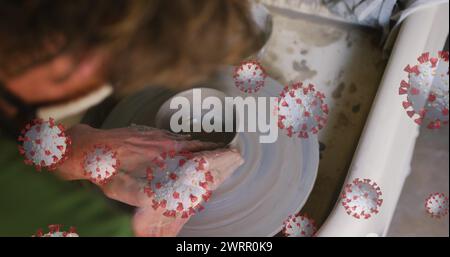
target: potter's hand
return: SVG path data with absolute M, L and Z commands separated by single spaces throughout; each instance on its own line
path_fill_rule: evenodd
M 58 168 L 57 172 L 63 179 L 70 180 L 89 179 L 89 176 L 85 174 L 81 166 L 84 157 L 84 153 L 92 150 L 94 145 L 108 145 L 111 149 L 117 153 L 117 157 L 120 162 L 120 170 L 134 170 L 142 164 L 158 156 L 165 151 L 197 151 L 207 149 L 213 149 L 219 146 L 213 143 L 207 143 L 195 140 L 189 140 L 189 137 L 171 133 L 167 131 L 143 126 L 131 126 L 133 127 L 105 130 L 95 129 L 89 126 L 80 124 L 73 127 L 66 132 L 72 138 L 72 149 L 69 154 L 69 158 Z
M 176 236 L 183 226 L 189 219 L 180 217 L 166 217 L 163 213 L 165 212 L 164 208 L 158 208 L 155 210 L 152 206 L 152 202 L 153 198 L 148 196 L 143 189 L 147 184 L 147 179 L 137 176 L 131 172 L 126 173 L 122 173 L 117 176 L 109 183 L 103 187 L 104 192 L 111 198 L 139 207 L 133 219 L 133 227 L 134 231 L 137 236 Z M 212 151 L 206 151 L 194 153 L 194 159 L 202 159 L 206 161 L 205 168 L 210 171 L 213 178 L 213 183 L 209 187 L 213 192 L 227 178 L 244 162 L 240 155 L 236 150 L 224 149 L 219 149 Z
M 213 143 L 207 143 L 195 140 L 189 140 L 189 137 L 178 135 L 162 130 L 138 126 L 108 130 L 101 130 L 92 128 L 86 125 L 77 125 L 67 131 L 72 140 L 72 150 L 68 159 L 58 169 L 57 174 L 67 180 L 90 179 L 84 172 L 80 164 L 83 160 L 85 152 L 90 150 L 94 145 L 105 144 L 109 146 L 115 151 L 120 162 L 120 172 L 105 185 L 97 184 L 108 197 L 134 206 L 139 207 L 133 219 L 133 228 L 137 236 L 175 236 L 189 219 L 167 217 L 163 215 L 164 210 L 160 208 L 155 210 L 151 207 L 152 199 L 143 190 L 147 183 L 147 179 L 132 172 L 138 170 L 144 166 L 148 165 L 149 161 L 158 156 L 163 152 L 172 151 L 186 151 L 193 152 L 196 157 L 205 159 L 214 178 L 214 182 L 209 189 L 214 190 L 242 164 L 243 160 L 237 151 L 228 149 L 220 149 L 212 151 L 204 151 L 216 148 L 220 145 Z

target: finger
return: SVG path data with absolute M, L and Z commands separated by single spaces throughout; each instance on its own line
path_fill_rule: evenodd
M 155 150 L 160 151 L 172 151 L 176 150 L 176 140 L 165 138 L 159 137 L 151 140 L 147 140 L 140 138 L 134 138 L 127 140 L 127 149 L 128 149 L 137 153 L 141 153 L 147 149 L 151 149 L 150 153 Z
M 163 130 L 159 130 L 157 131 L 147 132 L 143 132 L 139 135 L 146 137 L 150 139 L 160 138 L 164 138 L 176 140 L 187 140 L 191 139 L 191 135 L 187 134 L 178 134 L 172 133 L 168 131 Z
M 190 139 L 190 135 L 177 134 L 167 131 L 144 126 L 136 126 L 134 127 L 130 127 L 107 130 L 105 134 L 110 138 L 115 139 L 120 141 L 141 142 L 150 142 L 156 139 L 161 138 L 175 140 L 186 140 Z
M 244 163 L 244 160 L 236 149 L 217 149 L 219 150 L 201 152 L 195 156 L 198 158 L 200 157 L 205 159 L 207 164 L 207 169 L 211 171 L 214 179 L 214 182 L 211 189 L 214 190 L 225 180 L 238 168 Z
M 189 140 L 187 141 L 176 141 L 175 143 L 175 147 L 176 151 L 185 151 L 194 152 L 210 150 L 216 149 L 223 146 L 221 143 L 207 142 L 196 140 Z
M 118 173 L 107 185 L 99 185 L 107 197 L 133 206 L 142 206 L 148 205 L 152 202 L 149 196 L 144 192 L 144 188 L 146 184 L 146 180 L 136 177 L 131 176 L 125 173 Z
M 166 135 L 170 137 L 172 137 L 178 139 L 182 139 L 187 140 L 191 138 L 191 135 L 189 134 L 174 133 L 167 130 L 159 130 L 161 131 Z
M 127 150 L 134 153 L 141 155 L 141 157 L 145 156 L 151 160 L 156 156 L 163 152 L 173 152 L 188 151 L 193 152 L 201 150 L 214 149 L 220 146 L 220 145 L 213 143 L 205 143 L 197 141 L 184 141 L 165 139 L 160 139 L 149 142 L 139 142 L 133 143 L 128 145 Z
M 192 137 L 188 134 L 180 134 L 174 133 L 170 131 L 162 129 L 159 129 L 142 125 L 138 125 L 132 124 L 130 127 L 138 131 L 142 135 L 152 136 L 157 135 L 163 135 L 169 138 L 177 139 L 181 140 L 186 139 L 188 139 Z
M 171 217 L 167 217 L 163 215 L 164 210 L 161 207 L 156 210 L 149 206 L 145 207 L 139 208 L 135 214 L 133 218 L 133 230 L 136 236 L 146 237 L 153 236 L 153 237 L 170 236 L 172 237 L 177 235 L 183 226 L 189 219 L 187 218 Z
M 164 151 L 184 151 L 195 152 L 216 149 L 224 145 L 220 143 L 209 142 L 205 142 L 197 140 L 176 140 L 161 138 L 159 138 L 147 141 L 140 140 L 139 138 L 134 138 L 126 141 L 131 145 L 130 149 L 138 150 L 143 147 L 155 147 L 159 148 Z

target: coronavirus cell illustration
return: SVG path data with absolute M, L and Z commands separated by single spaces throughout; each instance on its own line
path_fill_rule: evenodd
M 369 179 L 354 179 L 352 183 L 346 185 L 342 194 L 342 204 L 348 214 L 358 219 L 362 218 L 367 219 L 378 213 L 383 201 L 381 198 L 382 194 L 380 187 L 374 182 Z
M 315 221 L 307 216 L 308 215 L 302 215 L 298 214 L 296 215 L 290 215 L 284 222 L 283 231 L 282 231 L 285 236 L 290 237 L 309 237 L 314 236 L 317 230 L 315 223 Z
M 235 68 L 233 76 L 236 87 L 242 91 L 246 93 L 253 93 L 259 91 L 264 85 L 265 79 L 267 75 L 263 67 L 256 61 L 245 61 Z
M 406 99 L 403 104 L 408 116 L 412 118 L 419 125 L 423 124 L 430 129 L 437 129 L 449 122 L 449 53 L 445 51 L 440 51 L 437 57 L 430 57 L 429 53 L 422 54 L 418 59 L 418 64 L 412 66 L 408 64 L 404 69 L 408 74 L 408 81 L 402 80 L 400 85 L 399 92 L 400 95 L 406 95 Z
M 68 231 L 61 231 L 62 225 L 58 224 L 53 224 L 48 226 L 49 230 L 49 232 L 45 233 L 44 232 L 42 229 L 39 229 L 33 237 L 79 237 L 79 236 L 76 232 L 76 228 L 74 227 L 70 227 Z
M 26 125 L 18 139 L 22 143 L 19 147 L 19 151 L 25 158 L 25 164 L 34 165 L 38 171 L 42 168 L 45 168 L 49 170 L 53 170 L 67 158 L 69 149 L 71 142 L 70 138 L 65 133 L 64 127 L 60 124 L 56 124 L 54 120 L 50 118 L 47 122 L 41 119 L 37 119 Z
M 286 130 L 289 137 L 296 135 L 302 138 L 308 138 L 310 133 L 316 134 L 319 130 L 323 128 L 327 121 L 328 113 L 328 107 L 324 102 L 325 95 L 320 92 L 315 90 L 315 88 L 313 84 L 305 85 L 300 82 L 293 84 L 291 87 L 287 86 L 283 89 L 278 100 L 277 112 L 278 114 L 278 128 Z
M 449 204 L 449 200 L 447 196 L 444 195 L 446 194 L 440 193 L 432 193 L 425 201 L 425 208 L 427 213 L 432 217 L 436 218 L 440 218 L 445 216 L 448 214 Z
M 92 181 L 96 183 L 105 184 L 110 180 L 113 175 L 117 174 L 119 166 L 119 161 L 117 158 L 117 154 L 109 147 L 105 145 L 95 145 L 92 150 L 84 154 L 84 159 L 82 165 L 85 175 L 89 176 Z
M 194 157 L 189 153 L 164 152 L 161 156 L 154 159 L 151 166 L 146 169 L 148 184 L 143 190 L 152 198 L 152 207 L 155 209 L 162 208 L 165 210 L 163 214 L 169 217 L 179 217 L 186 218 L 193 214 L 198 210 L 202 210 L 202 201 L 206 201 L 211 197 L 210 185 L 214 182 L 212 174 L 208 169 L 208 162 L 203 158 Z

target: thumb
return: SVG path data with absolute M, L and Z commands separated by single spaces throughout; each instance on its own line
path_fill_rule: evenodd
M 204 151 L 197 154 L 195 156 L 205 159 L 207 163 L 208 170 L 212 173 L 214 180 L 211 190 L 214 190 L 225 180 L 238 168 L 244 163 L 244 160 L 237 149 L 219 149 L 211 151 Z

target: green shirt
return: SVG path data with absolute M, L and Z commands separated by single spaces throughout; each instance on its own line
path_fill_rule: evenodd
M 64 224 L 63 230 L 67 230 L 71 226 L 76 227 L 77 233 L 81 236 L 132 236 L 131 223 L 131 214 L 117 207 L 100 192 L 90 185 L 85 183 L 64 181 L 58 178 L 50 172 L 43 170 L 39 172 L 35 171 L 33 167 L 23 164 L 23 158 L 18 152 L 16 142 L 0 137 L 0 236 L 23 236 L 27 237 L 35 234 L 38 229 L 42 228 L 44 233 L 49 231 L 47 226 L 51 224 Z

